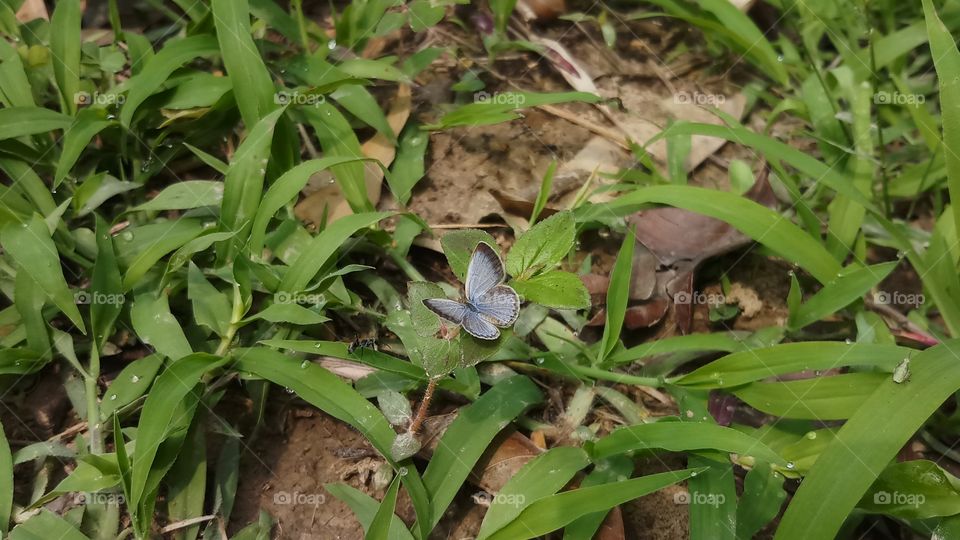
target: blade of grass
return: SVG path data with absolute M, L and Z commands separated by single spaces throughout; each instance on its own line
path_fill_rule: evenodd
M 632 227 L 625 237 L 617 256 L 610 280 L 606 297 L 606 320 L 595 365 L 602 364 L 612 352 L 620 341 L 620 335 L 624 321 L 629 296 L 629 290 L 632 278 L 633 256 L 636 240 Z
M 75 115 L 77 108 L 76 99 L 79 91 L 80 79 L 81 33 L 81 0 L 64 0 L 57 3 L 50 21 L 50 50 L 54 76 L 61 96 L 61 111 L 67 114 Z
M 792 312 L 788 326 L 790 330 L 798 330 L 838 311 L 860 298 L 889 275 L 899 263 L 899 260 L 886 263 L 861 267 L 846 271 L 829 282 L 825 283 L 824 287 L 798 308 L 796 312 Z
M 13 501 L 13 461 L 3 426 L 4 425 L 0 424 L 0 484 L 11 487 L 7 489 L 0 490 L 0 535 L 5 535 L 8 529 L 8 525 L 10 521 Z
M 618 429 L 593 443 L 589 453 L 595 460 L 627 452 L 654 448 L 672 451 L 683 451 L 713 449 L 731 453 L 753 456 L 785 467 L 786 462 L 782 457 L 758 439 L 734 429 L 709 423 L 661 421 L 660 422 L 633 426 Z
M 850 418 L 889 374 L 864 372 L 865 373 L 851 373 L 793 381 L 764 383 L 758 382 L 732 389 L 732 393 L 752 407 L 765 413 L 787 418 L 794 418 L 816 420 L 837 420 Z
M 376 513 L 367 530 L 365 536 L 365 540 L 390 540 L 392 527 L 395 522 L 395 511 L 398 492 L 400 484 L 400 476 L 395 476 L 378 508 Z
M 250 11 L 248 0 L 212 0 L 211 5 L 220 50 L 224 65 L 232 83 L 234 95 L 244 123 L 250 130 L 278 106 L 274 100 L 275 88 L 270 75 L 251 36 Z

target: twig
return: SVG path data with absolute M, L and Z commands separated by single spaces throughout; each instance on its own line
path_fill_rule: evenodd
M 630 146 L 620 132 L 602 125 L 595 123 L 584 117 L 561 108 L 550 105 L 541 105 L 536 108 L 585 128 L 592 132 L 605 138 L 616 144 L 625 150 L 630 151 Z
M 415 434 L 419 429 L 425 418 L 432 396 L 437 385 L 438 379 L 436 378 L 431 378 L 428 383 L 423 399 L 419 407 L 416 415 L 410 426 L 409 431 Z
M 170 532 L 189 527 L 196 524 L 206 522 L 214 519 L 218 516 L 212 514 L 188 519 L 176 522 L 168 525 L 160 530 L 161 534 L 165 534 Z

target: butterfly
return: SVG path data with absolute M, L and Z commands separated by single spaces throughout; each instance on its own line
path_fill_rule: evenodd
M 444 298 L 428 299 L 423 300 L 424 305 L 443 319 L 462 326 L 465 331 L 476 338 L 487 340 L 496 340 L 500 335 L 500 328 L 507 328 L 513 325 L 519 315 L 520 301 L 519 296 L 513 288 L 502 283 L 506 276 L 503 263 L 498 255 L 488 243 L 480 242 L 470 257 L 465 283 L 465 301 L 461 302 Z

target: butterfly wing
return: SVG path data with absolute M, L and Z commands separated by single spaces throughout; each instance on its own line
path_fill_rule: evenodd
M 473 303 L 473 307 L 486 319 L 495 325 L 501 327 L 509 327 L 513 325 L 519 315 L 520 303 L 518 295 L 509 285 L 497 285 L 488 291 Z
M 424 299 L 423 304 L 432 311 L 442 318 L 456 324 L 462 324 L 468 313 L 473 313 L 463 304 L 456 301 L 443 298 L 438 298 L 434 299 Z
M 500 336 L 500 332 L 497 327 L 478 313 L 473 311 L 467 310 L 462 322 L 462 326 L 464 330 L 476 338 L 486 340 L 495 340 Z
M 480 242 L 472 254 L 468 267 L 465 284 L 466 301 L 473 303 L 502 282 L 506 276 L 503 264 L 499 256 L 491 246 L 484 242 Z

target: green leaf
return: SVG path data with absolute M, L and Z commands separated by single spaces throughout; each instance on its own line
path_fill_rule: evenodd
M 762 72 L 770 76 L 783 85 L 788 82 L 788 73 L 783 63 L 767 38 L 766 33 L 761 31 L 747 14 L 726 0 L 699 0 L 700 7 L 712 14 L 723 27 L 729 30 L 731 34 L 737 37 L 736 42 L 742 55 L 750 59 L 758 66 L 762 68 Z
M 429 141 L 429 134 L 422 131 L 418 125 L 410 124 L 403 131 L 399 143 L 398 153 L 390 171 L 386 178 L 391 191 L 402 204 L 409 202 L 413 187 L 423 178 L 425 173 L 424 158 Z
M 573 216 L 570 212 L 558 212 L 533 226 L 518 238 L 508 254 L 506 261 L 506 269 L 509 274 L 519 280 L 524 280 L 543 270 L 553 269 L 574 246 L 576 228 Z
M 63 145 L 54 176 L 53 186 L 58 187 L 70 172 L 80 157 L 83 151 L 94 137 L 106 128 L 117 122 L 105 119 L 101 110 L 95 109 L 83 109 L 78 112 L 73 122 L 66 131 L 63 138 Z
M 224 195 L 224 183 L 219 181 L 195 180 L 188 180 L 171 184 L 149 201 L 132 208 L 128 211 L 148 211 L 181 210 L 220 205 Z
M 97 255 L 94 265 L 91 287 L 90 322 L 95 342 L 98 348 L 102 348 L 107 339 L 113 331 L 115 322 L 123 308 L 125 298 L 122 292 L 121 277 L 116 258 L 113 242 L 107 223 L 97 215 L 96 222 L 96 229 Z
M 955 229 L 960 226 L 960 204 L 955 203 L 960 200 L 960 156 L 956 153 L 960 151 L 960 83 L 960 52 L 951 33 L 940 19 L 931 0 L 923 0 L 922 4 L 926 21 L 931 53 L 938 77 L 940 93 L 939 94 L 944 152 L 946 162 L 948 191 L 951 197 Z
M 612 364 L 618 364 L 629 363 L 656 356 L 679 353 L 733 352 L 746 348 L 741 338 L 730 332 L 710 334 L 693 334 L 650 341 L 615 353 L 607 361 Z
M 484 242 L 493 247 L 498 246 L 493 237 L 484 231 L 475 229 L 462 229 L 464 230 L 451 231 L 440 238 L 441 246 L 451 268 L 460 281 L 464 281 L 471 256 L 476 247 L 480 242 Z
M 860 298 L 885 278 L 898 265 L 898 261 L 881 264 L 854 268 L 844 272 L 839 276 L 824 284 L 823 288 L 791 314 L 788 327 L 793 330 L 798 330 L 823 318 L 845 307 Z
M 39 514 L 32 517 L 24 523 L 14 528 L 8 536 L 8 540 L 39 540 L 53 538 L 60 540 L 90 540 L 72 525 L 47 509 L 42 509 Z
M 409 282 L 408 287 L 408 302 L 411 322 L 417 335 L 421 337 L 432 337 L 440 331 L 441 321 L 438 315 L 424 305 L 423 301 L 427 299 L 446 298 L 444 291 L 438 285 L 428 282 Z
M 960 368 L 954 352 L 960 341 L 951 339 L 919 353 L 911 361 L 911 379 L 901 385 L 889 379 L 881 384 L 874 393 L 836 433 L 836 437 L 821 454 L 800 486 L 782 519 L 775 538 L 779 540 L 806 538 L 830 538 L 835 536 L 846 518 L 874 482 L 900 450 L 935 411 L 960 388 Z
M 163 356 L 159 354 L 152 354 L 136 360 L 125 366 L 107 388 L 100 406 L 101 412 L 100 418 L 110 418 L 115 412 L 143 396 L 152 383 L 163 363 Z
M 858 504 L 858 508 L 871 513 L 881 513 L 905 519 L 922 519 L 960 514 L 960 481 L 935 463 L 927 460 L 915 460 L 889 464 L 866 492 Z
M 148 98 L 159 89 L 175 70 L 179 69 L 182 65 L 199 57 L 216 55 L 220 51 L 216 38 L 208 34 L 200 34 L 181 39 L 173 40 L 166 42 L 161 50 L 144 63 L 143 68 L 139 73 L 127 81 L 127 95 L 119 116 L 121 124 L 125 127 L 129 127 L 139 106 Z
M 33 107 L 35 103 L 30 83 L 25 72 L 23 62 L 17 49 L 5 40 L 0 45 L 0 101 L 7 107 Z
M 742 540 L 751 540 L 766 525 L 778 515 L 781 507 L 786 498 L 786 493 L 783 488 L 784 477 L 775 471 L 769 463 L 760 462 L 747 472 L 744 482 L 743 491 L 737 510 L 737 539 Z
M 554 495 L 540 500 L 532 504 L 523 511 L 519 517 L 490 537 L 489 540 L 524 540 L 541 536 L 563 527 L 585 515 L 608 510 L 619 505 L 682 481 L 701 471 L 697 469 L 691 469 L 656 474 L 615 483 L 583 488 Z
M 250 9 L 247 0 L 212 0 L 211 5 L 223 62 L 233 84 L 233 92 L 244 123 L 248 129 L 257 124 L 278 106 L 274 101 L 275 88 L 270 75 L 251 36 Z
M 524 301 L 536 303 L 553 309 L 583 309 L 590 306 L 590 297 L 589 292 L 578 276 L 569 272 L 558 270 L 553 270 L 522 281 L 513 280 L 510 284 L 522 297 Z
M 21 268 L 28 272 L 32 278 L 48 297 L 73 323 L 80 331 L 86 333 L 84 324 L 76 303 L 74 295 L 70 290 L 63 275 L 58 250 L 52 239 L 46 223 L 39 215 L 34 214 L 27 223 L 19 224 L 11 224 L 0 230 L 0 242 L 5 250 L 17 263 Z
M 745 386 L 732 389 L 732 393 L 751 406 L 763 412 L 781 417 L 817 420 L 836 420 L 850 418 L 876 389 L 880 382 L 889 377 L 889 374 L 864 372 L 865 373 L 851 373 L 785 382 L 756 382 Z
M 551 495 L 562 489 L 573 477 L 577 472 L 589 465 L 590 461 L 587 455 L 582 449 L 574 447 L 555 447 L 529 461 L 499 490 L 485 515 L 477 539 L 483 540 L 517 518 L 523 510 L 540 499 Z
M 553 160 L 548 167 L 541 181 L 540 187 L 529 221 L 531 225 L 535 224 L 539 216 L 546 206 L 550 196 L 554 177 L 557 167 L 557 161 Z
M 171 314 L 168 304 L 168 298 L 166 294 L 155 296 L 151 293 L 146 293 L 136 297 L 131 309 L 131 319 L 133 327 L 138 337 L 145 343 L 149 345 L 168 358 L 175 360 L 188 356 L 193 352 L 177 319 Z
M 231 250 L 227 252 L 230 256 L 246 241 L 250 224 L 256 215 L 263 192 L 264 178 L 277 122 L 286 109 L 279 109 L 266 116 L 252 127 L 247 136 L 240 145 L 232 159 L 224 181 L 220 218 L 223 231 L 243 231 L 231 240 Z
M 263 320 L 274 323 L 287 323 L 299 325 L 314 325 L 323 324 L 331 319 L 298 304 L 286 303 L 276 303 L 268 306 L 256 314 L 244 320 L 244 322 L 255 320 Z
M 235 500 L 239 475 L 240 455 L 240 440 L 235 437 L 228 437 L 224 442 L 216 465 L 215 486 L 215 497 L 214 510 L 220 514 L 225 521 L 229 521 Z
M 675 380 L 674 384 L 712 388 L 733 387 L 779 375 L 807 370 L 825 370 L 848 365 L 877 366 L 891 371 L 905 358 L 911 357 L 916 351 L 898 346 L 834 342 L 804 342 L 785 344 L 733 353 L 699 368 Z
M 132 289 L 136 284 L 140 283 L 141 278 L 156 267 L 161 258 L 192 240 L 204 232 L 204 226 L 200 220 L 181 218 L 175 221 L 161 221 L 146 225 L 127 231 L 119 236 L 115 241 L 121 264 L 126 266 L 123 281 L 123 287 L 125 291 Z
M 313 238 L 285 273 L 277 291 L 293 293 L 304 290 L 311 281 L 345 241 L 357 231 L 370 226 L 391 215 L 391 212 L 371 212 L 345 216 L 328 226 L 319 234 Z
M 624 216 L 642 209 L 652 203 L 665 204 L 688 210 L 725 221 L 778 255 L 810 272 L 820 283 L 826 283 L 834 279 L 841 269 L 840 265 L 818 240 L 813 238 L 780 214 L 759 204 L 732 193 L 698 187 L 670 185 L 640 188 L 609 203 L 586 207 L 578 217 L 581 222 L 611 215 Z
M 50 21 L 50 49 L 54 74 L 61 97 L 61 110 L 68 114 L 75 114 L 77 107 L 77 97 L 79 90 L 80 82 L 81 34 L 81 0 L 64 0 L 57 3 Z
M 2 424 L 0 424 L 0 483 L 6 486 L 10 486 L 10 489 L 0 490 L 0 535 L 5 535 L 9 526 L 13 501 L 13 462 L 8 442 Z
M 392 527 L 395 518 L 394 514 L 401 477 L 397 474 L 391 483 L 374 517 L 366 531 L 365 540 L 389 540 Z
M 526 409 L 542 399 L 542 394 L 528 378 L 521 376 L 513 376 L 495 385 L 472 404 L 461 408 L 456 418 L 445 431 L 433 456 L 423 476 L 424 483 L 429 494 L 432 520 L 431 527 L 438 522 L 477 461 L 497 434 Z
M 128 501 L 130 508 L 138 508 L 150 494 L 147 492 L 148 482 L 160 446 L 168 436 L 168 431 L 173 423 L 181 419 L 174 419 L 175 413 L 180 405 L 194 389 L 204 374 L 225 364 L 227 359 L 201 353 L 196 353 L 184 357 L 171 363 L 169 367 L 157 378 L 152 390 L 148 395 L 141 412 L 137 430 L 136 445 L 132 459 L 133 466 L 131 472 L 131 501 Z M 153 516 L 137 516 L 138 521 L 144 519 L 150 520 Z
M 55 130 L 64 130 L 68 128 L 72 121 L 71 117 L 48 109 L 37 107 L 11 107 L 9 108 L 0 108 L 0 140 L 22 137 L 28 135 L 40 134 Z
M 324 102 L 310 107 L 300 107 L 297 112 L 304 115 L 309 124 L 313 127 L 325 155 L 333 157 L 351 158 L 351 161 L 330 167 L 345 198 L 354 212 L 368 212 L 374 209 L 368 197 L 364 167 L 358 160 L 365 157 L 351 125 L 334 105 Z
M 504 92 L 473 103 L 466 104 L 444 115 L 437 124 L 423 127 L 430 130 L 445 129 L 461 126 L 475 126 L 495 124 L 520 118 L 520 114 L 514 111 L 519 109 L 551 104 L 574 102 L 597 103 L 601 98 L 594 94 L 583 92 L 549 93 L 510 92 Z
M 235 368 L 240 371 L 251 373 L 292 390 L 303 399 L 332 416 L 349 424 L 360 431 L 382 455 L 389 459 L 392 442 L 396 435 L 390 425 L 378 409 L 335 375 L 316 364 L 297 359 L 276 351 L 264 348 L 239 349 L 234 352 Z
M 194 419 L 184 442 L 183 449 L 170 469 L 165 482 L 167 486 L 167 513 L 172 523 L 203 516 L 207 467 L 206 444 L 204 414 L 198 414 Z M 176 530 L 173 535 L 174 540 L 195 540 L 199 532 L 200 524 Z
M 396 143 L 396 137 L 383 112 L 376 100 L 367 89 L 360 85 L 352 84 L 346 84 L 339 87 L 329 96 L 345 109 L 381 134 L 385 136 L 392 142 Z
M 187 295 L 192 305 L 193 317 L 197 324 L 205 326 L 220 336 L 226 335 L 232 316 L 232 308 L 230 298 L 210 283 L 199 268 L 191 262 L 188 264 Z
M 710 423 L 682 422 L 670 422 L 662 420 L 656 423 L 644 424 L 621 428 L 595 442 L 590 452 L 593 458 L 603 458 L 627 452 L 655 448 L 678 452 L 683 451 L 713 449 L 736 454 L 752 456 L 782 466 L 786 466 L 786 460 L 756 438 L 736 430 Z
M 624 239 L 613 268 L 606 298 L 606 320 L 596 362 L 598 364 L 603 363 L 616 347 L 619 342 L 629 297 L 629 291 L 632 278 L 633 260 L 636 239 L 632 231 L 623 238 Z
M 379 502 L 368 495 L 346 484 L 326 484 L 323 488 L 335 497 L 348 505 L 366 531 L 370 526 L 380 506 Z M 389 539 L 394 540 L 413 540 L 413 537 L 398 517 L 394 516 L 391 523 Z

